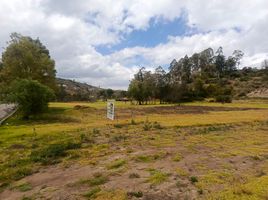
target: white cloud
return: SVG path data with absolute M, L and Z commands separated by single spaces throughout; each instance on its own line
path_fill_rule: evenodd
M 80 0 L 76 1 L 68 0 L 0 0 L 0 46 L 5 47 L 11 32 L 17 32 L 34 37 L 38 37 L 47 46 L 56 62 L 59 77 L 74 78 L 78 80 L 105 87 L 120 88 L 126 88 L 130 79 L 139 66 L 146 66 L 150 67 L 169 64 L 173 58 L 180 58 L 186 54 L 190 55 L 209 47 L 217 48 L 222 45 L 227 55 L 231 54 L 234 49 L 240 49 L 245 52 L 244 65 L 255 65 L 268 56 L 268 29 L 267 25 L 268 17 L 268 2 L 264 0 L 247 1 L 235 0 L 229 2 L 222 0 L 206 0 L 201 2 L 197 0 L 186 1 L 172 0 L 161 0 L 157 1 L 151 0 L 139 0 L 135 1 L 127 0 L 107 0 L 103 1 L 89 0 Z M 167 42 L 148 48 L 138 46 L 117 51 L 109 55 L 103 55 L 96 51 L 96 46 L 101 45 L 111 46 L 120 43 L 125 35 L 134 30 L 146 30 L 150 25 L 150 20 L 161 21 L 171 21 L 185 14 L 188 25 L 199 31 L 187 36 L 170 36 Z

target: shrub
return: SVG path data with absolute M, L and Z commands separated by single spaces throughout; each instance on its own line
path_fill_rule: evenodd
M 9 94 L 7 97 L 7 101 L 10 102 L 18 104 L 19 108 L 23 115 L 23 118 L 29 118 L 29 116 L 34 115 L 40 114 L 48 109 L 48 102 L 54 98 L 54 93 L 51 89 L 44 85 L 43 85 L 37 81 L 24 79 L 14 81 L 11 85 Z
M 232 96 L 230 95 L 220 95 L 216 96 L 216 102 L 227 103 L 231 103 L 232 101 Z

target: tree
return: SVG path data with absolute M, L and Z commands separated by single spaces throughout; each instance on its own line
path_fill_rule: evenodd
M 168 76 L 165 71 L 161 66 L 160 66 L 155 69 L 155 91 L 155 98 L 159 99 L 160 101 L 160 105 L 165 100 L 168 95 L 169 91 L 169 81 Z
M 223 51 L 222 47 L 219 47 L 217 51 L 216 50 L 216 55 L 214 59 L 215 59 L 215 65 L 218 75 L 218 77 L 222 77 L 225 67 L 225 56 L 223 55 Z
M 266 59 L 262 62 L 261 67 L 266 70 L 268 69 L 268 60 Z
M 108 98 L 112 98 L 112 96 L 114 93 L 114 91 L 113 90 L 109 88 L 109 89 L 106 90 L 106 94 Z
M 132 98 L 133 98 L 138 101 L 139 105 L 143 104 L 144 102 L 150 100 L 148 99 L 152 96 L 153 84 L 153 80 L 150 71 L 146 71 L 144 67 L 142 67 L 138 72 L 138 73 L 134 75 L 134 79 L 132 79 L 129 85 L 128 92 L 129 96 Z
M 18 104 L 20 110 L 23 116 L 23 118 L 28 118 L 32 115 L 40 114 L 41 113 L 47 110 L 48 106 L 48 102 L 54 98 L 55 96 L 53 90 L 37 81 L 29 80 L 25 79 L 21 79 L 12 82 L 10 87 L 9 89 L 10 91 L 8 96 L 7 97 L 7 101 L 10 102 Z
M 201 73 L 202 78 L 205 79 L 211 78 L 215 76 L 216 70 L 215 66 L 213 62 L 214 56 L 214 52 L 212 48 L 209 48 L 199 53 L 199 66 Z
M 13 80 L 18 79 L 27 79 L 36 80 L 52 89 L 56 89 L 56 84 L 55 75 L 56 77 L 55 62 L 50 57 L 48 49 L 41 43 L 39 39 L 33 39 L 16 33 L 12 33 L 10 37 L 11 37 L 11 41 L 8 42 L 8 46 L 5 50 L 2 55 L 2 68 L 0 72 L 0 78 L 1 76 L 0 84 L 9 85 Z
M 185 84 L 190 83 L 191 79 L 190 81 L 191 77 L 191 65 L 190 60 L 187 55 L 181 60 L 182 64 L 182 68 L 181 70 L 182 78 L 181 76 L 182 84 Z
M 240 63 L 240 61 L 244 55 L 244 53 L 240 50 L 234 50 L 233 55 L 234 56 L 232 56 L 237 66 L 239 67 Z

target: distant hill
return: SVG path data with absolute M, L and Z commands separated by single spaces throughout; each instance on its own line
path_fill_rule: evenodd
M 115 98 L 121 98 L 122 94 L 124 94 L 124 91 L 120 90 L 112 90 L 112 93 L 111 89 L 106 89 L 90 85 L 86 83 L 82 83 L 72 80 L 60 78 L 57 78 L 57 84 L 59 89 L 57 93 L 57 100 L 62 101 L 94 101 L 98 99 Z M 109 92 L 113 95 L 110 96 L 108 94 Z M 110 90 L 108 93 L 106 90 Z

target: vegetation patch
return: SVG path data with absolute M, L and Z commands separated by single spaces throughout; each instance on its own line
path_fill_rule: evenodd
M 127 136 L 123 134 L 115 134 L 117 135 L 113 135 L 110 139 L 109 141 L 112 142 L 119 142 L 123 140 L 125 141 L 127 138 Z
M 129 178 L 132 179 L 136 178 L 140 178 L 140 175 L 136 173 L 131 173 L 130 175 L 129 173 Z
M 105 176 L 100 173 L 96 173 L 92 178 L 88 179 L 84 179 L 78 182 L 81 184 L 88 184 L 90 186 L 98 186 L 104 184 L 108 181 L 108 177 Z
M 59 162 L 58 158 L 66 156 L 66 151 L 68 150 L 80 148 L 81 144 L 79 143 L 75 143 L 69 142 L 66 144 L 52 144 L 45 148 L 44 149 L 32 151 L 31 155 L 30 156 L 31 160 L 35 162 L 40 162 L 45 165 L 54 164 L 58 162 Z
M 139 155 L 135 157 L 134 158 L 135 161 L 140 162 L 151 162 L 165 158 L 167 156 L 167 152 L 161 151 L 160 152 L 152 155 Z
M 131 198 L 132 197 L 140 198 L 143 197 L 143 193 L 140 191 L 136 191 L 138 192 L 128 192 L 127 195 L 128 196 Z
M 191 183 L 193 183 L 193 184 L 197 182 L 198 182 L 198 178 L 196 176 L 192 176 L 188 179 L 190 179 Z
M 151 171 L 150 169 L 150 174 L 151 174 L 149 178 L 148 177 L 148 182 L 149 182 L 153 185 L 158 185 L 166 181 L 167 181 L 167 180 L 169 176 L 169 174 L 161 171 L 152 169 Z
M 107 169 L 115 169 L 119 168 L 123 166 L 127 163 L 126 160 L 122 159 L 118 159 L 114 161 L 113 161 L 109 164 L 107 165 Z
M 83 195 L 85 197 L 89 199 L 94 199 L 96 197 L 97 193 L 98 193 L 102 190 L 101 189 L 100 187 L 95 187 L 91 189 Z
M 172 160 L 176 162 L 178 162 L 182 160 L 183 158 L 183 157 L 180 153 L 176 153 L 173 157 Z
M 16 189 L 20 191 L 21 192 L 25 192 L 32 189 L 32 187 L 30 183 L 24 182 L 26 183 L 22 183 L 17 185 L 12 188 L 15 189 Z

